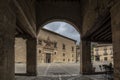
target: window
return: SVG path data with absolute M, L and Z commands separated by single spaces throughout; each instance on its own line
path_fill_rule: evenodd
M 65 61 L 65 59 L 62 60 Z
M 63 48 L 65 51 L 65 44 L 63 44 Z
M 74 54 L 72 54 L 72 57 L 74 57 Z
M 70 60 L 71 59 L 68 59 L 68 63 Z
M 39 50 L 39 53 L 41 53 L 41 50 Z
M 63 56 L 65 56 L 65 53 L 63 53 Z
M 98 51 L 99 51 L 96 47 L 95 52 L 96 50 L 96 55 L 99 55 Z
M 110 48 L 110 52 L 111 50 L 110 55 L 113 55 L 113 50 L 114 49 Z
M 74 47 L 72 45 L 72 51 L 74 51 Z
M 108 55 L 107 50 L 107 48 L 104 48 L 104 55 Z
M 100 56 L 96 55 L 98 56 L 95 56 L 95 61 L 100 61 Z
M 53 53 L 56 55 L 56 52 Z
M 104 61 L 107 61 L 108 58 L 106 57 L 104 57 Z
M 38 40 L 38 44 L 41 45 L 42 45 L 42 40 Z
M 113 59 L 113 56 L 110 58 Z
M 54 48 L 57 48 L 57 42 L 54 43 Z

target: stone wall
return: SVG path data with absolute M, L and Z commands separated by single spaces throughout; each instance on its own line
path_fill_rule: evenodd
M 113 50 L 114 54 L 113 52 L 114 60 L 114 80 L 120 80 L 120 76 L 118 75 L 120 75 L 120 1 L 118 0 L 114 0 L 117 1 L 119 1 L 119 2 L 117 2 L 117 4 L 112 7 L 111 10 L 111 20 L 112 18 L 111 22 L 112 30 L 112 36 L 113 46 Z

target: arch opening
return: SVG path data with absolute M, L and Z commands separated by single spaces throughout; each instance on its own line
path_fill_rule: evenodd
M 40 29 L 46 25 L 53 22 L 63 22 L 68 24 L 75 28 L 79 33 L 80 34 L 81 34 L 81 30 L 82 31 L 80 27 L 80 26 L 70 19 L 62 18 L 53 18 L 51 19 L 51 18 L 45 21 L 39 26 L 38 33 L 39 34 Z
M 68 21 L 62 20 L 51 20 L 42 25 L 39 31 L 39 33 L 37 37 L 38 39 L 37 52 L 37 64 L 38 74 L 41 75 L 47 76 L 49 75 L 53 75 L 57 76 L 59 75 L 64 76 L 79 75 L 80 67 L 80 63 L 79 65 L 80 59 L 80 55 L 78 51 L 80 51 L 79 45 L 80 41 L 80 32 L 77 26 L 72 23 Z M 43 67 L 47 68 L 43 70 Z M 73 71 L 69 71 L 69 69 L 71 70 Z M 42 73 L 39 71 L 43 71 Z M 62 67 L 63 66 L 65 67 Z

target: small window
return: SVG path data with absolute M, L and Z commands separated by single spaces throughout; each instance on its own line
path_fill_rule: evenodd
M 65 51 L 65 44 L 63 44 L 63 48 Z
M 68 59 L 68 63 L 70 60 L 71 59 Z
M 65 56 L 65 53 L 63 53 L 63 56 Z
M 42 45 L 42 40 L 38 40 L 38 44 L 41 45 Z
M 113 59 L 113 56 L 110 58 Z
M 96 47 L 95 51 L 99 51 L 98 47 L 97 49 Z
M 57 42 L 54 43 L 54 48 L 57 48 Z
M 98 56 L 95 56 L 95 61 L 100 61 L 100 56 L 96 55 Z
M 41 50 L 39 50 L 39 53 L 41 53 Z
M 72 45 L 72 51 L 74 51 L 74 47 Z
M 56 52 L 53 53 L 56 55 Z
M 113 55 L 113 50 L 114 49 L 110 48 L 110 55 Z
M 95 52 L 96 50 L 96 55 L 99 55 L 98 51 L 99 51 L 96 47 Z
M 62 60 L 65 61 L 65 59 Z
M 72 57 L 74 57 L 74 54 L 72 54 Z
M 107 48 L 104 48 L 104 55 L 108 55 L 107 50 Z
M 104 61 L 107 61 L 109 59 L 106 57 L 104 57 Z

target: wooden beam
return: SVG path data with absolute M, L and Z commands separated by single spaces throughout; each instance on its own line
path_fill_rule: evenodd
M 102 40 L 98 39 L 100 40 L 91 40 L 91 42 L 95 42 L 106 43 L 112 43 L 112 41 L 110 40 Z
M 23 35 L 24 31 L 16 24 L 17 27 L 16 28 L 17 32 L 22 33 Z
M 103 35 L 105 36 L 102 36 L 99 38 L 104 40 L 104 38 L 108 37 L 108 36 L 113 34 L 110 32 L 107 33 Z
M 110 32 L 111 32 L 111 28 L 110 27 L 108 28 L 100 33 L 100 34 L 95 37 L 95 39 L 99 38 L 103 36 L 106 36 L 104 35 Z
M 92 33 L 93 36 L 91 37 L 94 37 L 100 34 L 105 30 L 109 28 L 111 26 L 111 22 L 109 21 L 107 22 L 100 28 L 95 31 L 93 35 Z
M 18 21 L 21 21 L 19 22 L 23 25 L 22 28 L 23 26 L 26 30 L 28 34 L 29 33 L 32 37 L 36 37 L 36 30 L 34 30 L 34 29 L 30 23 L 24 12 L 22 8 L 17 0 L 14 0 L 14 3 L 17 10 L 16 12 Z
M 14 36 L 17 38 L 21 38 L 21 37 L 25 39 L 32 37 L 31 36 L 27 34 L 18 34 Z
M 108 43 L 112 43 L 112 40 L 109 40 L 97 39 L 86 38 L 82 38 L 82 40 L 87 41 L 93 42 L 97 42 Z
M 85 38 L 93 36 L 95 33 L 96 35 L 96 31 L 101 30 L 99 29 L 103 28 L 105 23 L 109 23 L 111 20 L 110 13 L 108 9 L 106 9 L 106 11 L 102 14 L 104 15 L 99 16 L 96 20 L 96 21 L 93 26 L 83 37 Z
M 112 40 L 112 32 L 111 35 L 106 36 L 104 39 L 105 40 Z

